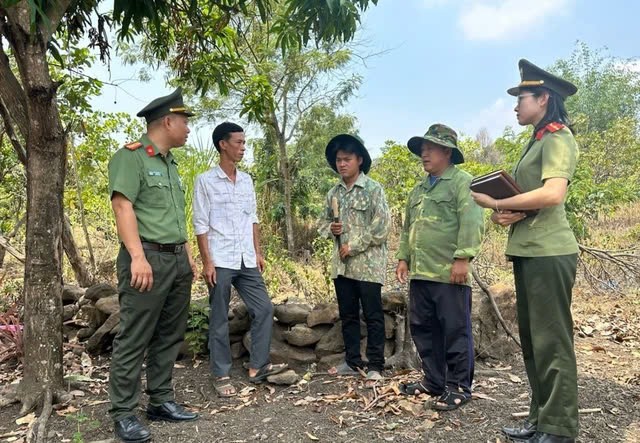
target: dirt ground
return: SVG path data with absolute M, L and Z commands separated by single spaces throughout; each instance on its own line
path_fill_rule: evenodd
M 142 396 L 139 416 L 150 426 L 155 442 L 171 443 L 202 442 L 250 442 L 254 441 L 297 442 L 327 441 L 336 442 L 505 442 L 500 426 L 519 422 L 512 414 L 525 411 L 528 406 L 528 388 L 520 356 L 515 354 L 511 362 L 477 361 L 473 401 L 457 411 L 441 413 L 431 412 L 427 398 L 408 398 L 395 394 L 398 382 L 420 378 L 418 373 L 388 373 L 386 381 L 373 390 L 365 387 L 362 378 L 338 378 L 296 367 L 300 375 L 306 374 L 310 381 L 287 387 L 268 385 L 252 386 L 239 363 L 233 372 L 234 382 L 241 395 L 231 399 L 218 399 L 213 390 L 206 361 L 178 361 L 175 367 L 174 377 L 177 399 L 200 413 L 202 418 L 195 422 L 179 424 L 148 422 L 144 416 L 146 396 Z M 639 336 L 640 300 L 636 297 L 577 295 L 574 306 L 576 340 L 575 344 L 579 368 L 579 407 L 585 411 L 580 416 L 580 442 L 640 442 L 640 357 Z M 58 406 L 49 420 L 49 442 L 82 442 L 113 441 L 113 428 L 107 412 L 108 406 L 107 384 L 109 360 L 105 357 L 77 363 L 87 377 L 69 382 L 69 388 L 76 396 L 72 402 Z M 14 404 L 0 410 L 0 442 L 22 442 L 30 420 L 26 417 L 24 425 L 17 424 L 19 406 Z M 0 380 L 5 384 L 16 380 L 21 371 L 4 366 Z

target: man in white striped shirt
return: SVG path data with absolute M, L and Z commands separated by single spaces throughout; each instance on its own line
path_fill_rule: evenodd
M 270 300 L 261 274 L 264 269 L 264 260 L 261 253 L 255 194 L 252 177 L 236 168 L 236 164 L 243 159 L 245 148 L 245 135 L 241 126 L 226 121 L 213 130 L 213 142 L 220 155 L 220 164 L 196 178 L 193 202 L 193 221 L 203 266 L 203 274 L 209 287 L 210 303 L 209 335 L 210 367 L 215 379 L 214 386 L 219 396 L 228 397 L 236 395 L 236 388 L 231 384 L 229 374 L 232 364 L 229 339 L 228 314 L 231 286 L 235 287 L 246 305 L 251 319 L 251 340 L 249 378 L 253 383 L 262 383 L 268 376 L 285 370 L 286 365 L 272 365 L 269 356 L 273 318 L 273 306 Z

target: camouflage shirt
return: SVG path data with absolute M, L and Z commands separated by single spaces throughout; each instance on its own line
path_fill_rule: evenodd
M 410 192 L 397 258 L 408 263 L 411 279 L 427 280 L 446 283 L 450 283 L 450 274 L 453 261 L 457 258 L 473 258 L 479 251 L 484 231 L 483 210 L 471 199 L 469 186 L 472 176 L 452 165 L 448 168 L 434 185 L 430 185 L 428 176 Z M 465 285 L 471 286 L 470 271 Z
M 342 180 L 330 190 L 327 196 L 327 205 L 325 214 L 320 223 L 319 233 L 323 236 L 335 239 L 330 230 L 330 225 L 333 220 L 333 216 L 331 207 L 332 197 L 337 197 L 339 208 L 339 217 L 343 225 L 343 232 L 340 237 L 341 244 L 349 244 L 351 254 L 344 261 L 340 260 L 336 241 L 334 245 L 331 274 L 333 279 L 342 276 L 357 280 L 384 284 L 387 259 L 387 247 L 386 242 L 390 226 L 390 214 L 383 189 L 379 183 L 362 173 L 349 191 Z

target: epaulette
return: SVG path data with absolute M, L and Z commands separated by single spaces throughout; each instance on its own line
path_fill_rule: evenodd
M 133 142 L 125 144 L 124 147 L 130 150 L 134 151 L 143 146 L 141 142 L 137 141 L 138 142 Z
M 536 132 L 536 140 L 541 140 L 545 133 L 547 132 L 554 133 L 565 127 L 565 125 L 561 123 L 557 122 L 551 122 Z

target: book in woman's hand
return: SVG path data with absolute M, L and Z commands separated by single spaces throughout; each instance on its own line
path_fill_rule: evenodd
M 509 198 L 522 193 L 523 191 L 509 174 L 503 170 L 499 170 L 474 178 L 471 183 L 470 188 L 473 192 L 485 194 L 495 199 L 499 200 Z M 530 216 L 537 214 L 539 210 L 528 210 L 524 211 L 516 210 L 510 210 L 516 212 L 523 212 Z M 500 208 L 507 210 L 509 208 Z

